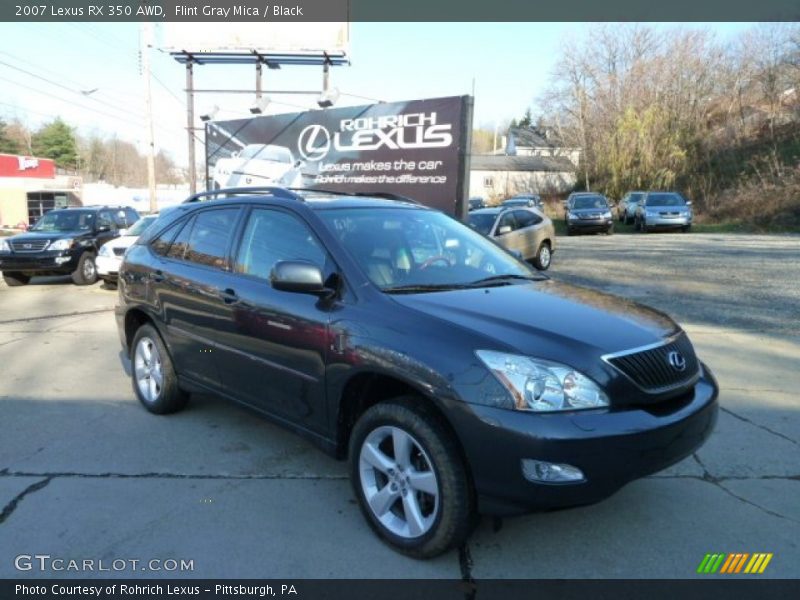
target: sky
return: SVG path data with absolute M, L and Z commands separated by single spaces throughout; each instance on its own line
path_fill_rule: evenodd
M 495 124 L 524 114 L 546 85 L 563 42 L 590 34 L 592 24 L 576 23 L 352 23 L 350 29 L 350 66 L 331 68 L 331 83 L 343 93 L 336 106 L 365 104 L 373 100 L 393 101 L 476 93 L 474 125 L 492 128 Z M 134 143 L 145 151 L 144 85 L 139 66 L 139 24 L 133 23 L 1 23 L 0 28 L 0 118 L 18 118 L 33 128 L 59 115 L 83 135 L 115 136 Z M 187 151 L 184 67 L 156 48 L 151 53 L 156 148 L 165 150 L 181 165 L 186 163 Z M 253 88 L 255 76 L 252 66 L 195 66 L 195 88 Z M 321 89 L 321 67 L 300 66 L 264 71 L 264 91 Z M 218 119 L 247 117 L 254 98 L 248 95 L 197 94 L 195 107 L 199 115 L 219 105 Z M 266 114 L 316 108 L 315 96 L 274 95 Z M 708 28 L 724 41 L 753 25 L 746 23 L 709 23 L 683 26 Z M 163 37 L 156 26 L 156 46 Z M 660 23 L 657 27 L 675 27 Z

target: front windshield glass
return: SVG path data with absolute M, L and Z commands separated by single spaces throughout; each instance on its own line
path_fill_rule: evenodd
M 132 226 L 127 230 L 127 236 L 139 236 L 154 222 L 158 215 L 148 215 L 140 219 Z
M 628 200 L 629 203 L 634 204 L 638 203 L 643 197 L 645 195 L 642 193 L 634 193 L 632 194 L 631 194 Z
M 385 291 L 428 291 L 480 285 L 482 280 L 493 278 L 492 284 L 509 283 L 515 279 L 545 279 L 536 274 L 527 266 L 469 227 L 439 212 L 419 209 L 381 208 L 356 209 L 321 210 L 318 214 L 375 285 Z
M 605 209 L 608 207 L 606 199 L 602 196 L 579 196 L 574 199 L 573 208 L 578 209 L 592 209 L 590 208 Z
M 84 231 L 89 231 L 93 229 L 95 220 L 95 213 L 91 211 L 71 210 L 66 211 L 51 211 L 42 216 L 29 231 L 57 232 Z
M 482 213 L 474 214 L 475 213 L 469 215 L 469 219 L 468 220 L 469 226 L 484 235 L 489 235 L 496 218 L 496 214 L 488 213 Z
M 240 158 L 264 160 L 277 162 L 288 163 L 292 163 L 292 156 L 290 151 L 286 147 L 271 145 L 251 145 L 244 148 L 239 155 Z
M 647 198 L 647 206 L 685 206 L 685 200 L 677 194 L 671 193 L 659 193 L 657 194 L 650 194 Z

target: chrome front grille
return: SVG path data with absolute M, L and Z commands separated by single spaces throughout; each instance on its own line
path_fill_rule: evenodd
M 49 244 L 50 240 L 42 240 L 10 240 L 9 242 L 10 246 L 13 251 L 22 253 L 27 252 L 39 252 L 44 250 Z
M 678 336 L 661 345 L 603 356 L 604 360 L 616 368 L 643 390 L 649 393 L 659 393 L 693 384 L 699 377 L 699 363 L 691 343 L 685 333 L 681 332 Z M 683 369 L 678 368 L 683 363 Z

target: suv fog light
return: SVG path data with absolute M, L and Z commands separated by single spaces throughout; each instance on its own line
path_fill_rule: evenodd
M 522 471 L 525 478 L 530 481 L 554 483 L 580 482 L 585 480 L 583 472 L 576 467 L 566 464 L 558 464 L 530 459 L 522 459 Z
M 63 264 L 69 262 L 71 259 L 71 257 L 67 256 L 63 257 L 56 257 L 55 259 L 55 263 L 58 264 Z

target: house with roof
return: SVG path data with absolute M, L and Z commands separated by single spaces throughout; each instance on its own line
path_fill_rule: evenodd
M 572 190 L 576 183 L 576 173 L 580 159 L 580 149 L 565 145 L 557 135 L 554 128 L 540 126 L 510 128 L 503 140 L 503 148 L 491 154 L 472 155 L 470 169 L 470 197 L 480 196 L 488 200 L 500 200 L 520 193 L 563 194 Z

